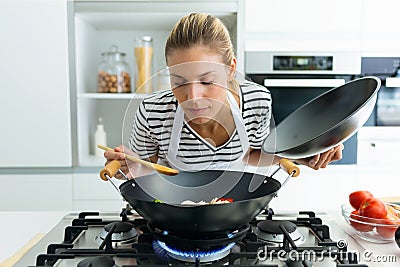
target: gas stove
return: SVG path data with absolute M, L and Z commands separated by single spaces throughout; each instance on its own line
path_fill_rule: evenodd
M 68 214 L 34 247 L 20 259 L 15 266 L 120 266 L 199 266 L 251 266 L 255 265 L 274 266 L 330 266 L 345 267 L 376 266 L 362 263 L 358 252 L 364 249 L 355 245 L 348 247 L 348 241 L 344 239 L 333 239 L 330 232 L 334 231 L 339 236 L 347 236 L 343 231 L 339 232 L 340 227 L 325 214 L 316 213 L 311 211 L 302 211 L 288 214 L 276 213 L 271 209 L 265 209 L 248 224 L 226 232 L 218 232 L 205 235 L 194 234 L 189 236 L 170 232 L 150 224 L 127 206 L 120 214 L 112 213 L 85 212 Z

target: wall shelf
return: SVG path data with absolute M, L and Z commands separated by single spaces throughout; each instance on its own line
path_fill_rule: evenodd
M 78 94 L 78 98 L 83 99 L 128 99 L 142 99 L 148 95 L 150 94 L 129 93 L 80 93 L 82 94 Z
M 153 37 L 153 55 L 152 78 L 153 88 L 156 89 L 158 82 L 156 73 L 166 67 L 164 52 L 165 42 L 174 24 L 183 16 L 193 12 L 204 12 L 212 14 L 222 20 L 231 34 L 233 43 L 239 58 L 244 55 L 239 35 L 241 31 L 238 12 L 239 0 L 191 0 L 187 1 L 179 0 L 160 0 L 152 1 L 146 0 L 112 1 L 76 1 L 68 1 L 68 14 L 71 63 L 74 67 L 72 71 L 71 102 L 72 106 L 73 128 L 75 139 L 72 144 L 73 164 L 80 167 L 96 167 L 104 165 L 104 160 L 94 157 L 96 149 L 94 142 L 94 136 L 98 119 L 102 118 L 107 137 L 107 145 L 111 147 L 123 144 L 127 146 L 135 114 L 141 100 L 150 94 L 128 93 L 97 93 L 98 70 L 102 53 L 109 50 L 112 45 L 118 46 L 118 50 L 126 54 L 125 61 L 130 67 L 131 79 L 131 89 L 135 90 L 136 61 L 134 57 L 134 42 L 136 37 L 147 35 Z

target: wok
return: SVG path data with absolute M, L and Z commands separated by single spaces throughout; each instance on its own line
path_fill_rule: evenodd
M 264 152 L 291 159 L 306 158 L 327 151 L 333 147 L 344 142 L 359 130 L 368 119 L 374 108 L 377 98 L 377 94 L 381 84 L 380 79 L 375 77 L 365 77 L 348 82 L 341 86 L 334 88 L 319 96 L 313 99 L 296 110 L 288 116 L 275 127 L 264 141 L 262 148 Z
M 196 235 L 202 233 L 209 233 L 232 230 L 247 224 L 259 213 L 265 208 L 281 187 L 281 183 L 272 177 L 264 176 L 264 182 L 253 192 L 248 191 L 249 184 L 253 178 L 259 178 L 260 174 L 235 171 L 206 170 L 198 172 L 186 172 L 182 171 L 177 175 L 172 177 L 155 173 L 127 181 L 120 185 L 120 191 L 125 200 L 149 223 L 163 230 L 171 231 L 177 234 Z M 212 183 L 217 180 L 228 181 L 237 181 L 228 192 L 223 195 L 212 195 Z M 195 202 L 203 200 L 207 202 L 216 197 L 233 198 L 233 203 L 192 206 L 179 204 L 189 199 Z M 297 176 L 300 169 L 289 160 L 281 160 L 280 165 L 289 175 L 287 179 L 291 176 Z M 164 202 L 155 202 L 155 197 Z M 151 192 L 147 192 L 145 188 L 151 188 Z M 144 182 L 147 186 L 138 186 Z

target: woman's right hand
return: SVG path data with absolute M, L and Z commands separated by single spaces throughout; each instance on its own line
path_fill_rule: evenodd
M 138 155 L 122 145 L 115 147 L 113 151 L 109 150 L 108 150 L 104 152 L 104 156 L 107 160 L 105 164 L 106 165 L 112 161 L 114 160 L 118 160 L 120 162 L 121 166 L 120 170 L 130 179 L 140 176 L 140 174 L 143 170 L 142 169 L 142 165 L 138 163 L 130 161 L 126 159 L 125 154 L 127 154 L 131 155 L 135 157 L 138 157 Z M 126 179 L 119 173 L 115 174 L 115 178 L 120 179 Z

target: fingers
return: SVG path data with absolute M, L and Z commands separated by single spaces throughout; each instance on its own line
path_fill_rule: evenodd
M 123 153 L 124 151 L 124 147 L 125 146 L 121 145 L 117 147 L 114 147 L 114 152 L 116 152 Z
M 307 165 L 312 168 L 315 168 L 313 167 L 319 163 L 317 162 L 320 162 L 321 155 L 319 154 L 317 155 L 316 155 L 309 160 L 308 159 Z
M 336 161 L 342 159 L 342 152 L 344 148 L 344 145 L 343 144 L 339 144 L 341 145 L 337 146 L 337 149 L 334 155 L 333 160 Z
M 112 151 L 109 150 L 104 152 L 104 157 L 108 160 L 106 161 L 119 160 L 124 160 L 125 158 L 125 154 L 120 151 L 114 151 L 116 150 Z
M 124 147 L 125 146 L 121 145 L 117 147 L 115 147 L 113 151 L 109 150 L 105 151 L 104 154 L 105 159 L 106 157 L 106 161 L 105 166 L 114 160 L 118 160 L 121 166 L 120 169 L 123 172 L 127 175 L 129 175 L 129 170 L 126 162 L 125 155 L 123 152 L 124 151 Z M 115 178 L 122 179 L 126 179 L 121 174 L 117 173 L 115 176 Z
M 342 157 L 342 151 L 344 147 L 342 144 L 339 145 L 319 155 L 319 159 L 314 165 L 310 164 L 308 166 L 316 170 L 327 167 L 327 165 L 331 163 L 332 162 L 340 160 Z
M 325 168 L 331 161 L 332 163 L 332 158 L 334 155 L 335 151 L 334 149 L 330 149 L 329 151 L 322 153 L 320 157 L 320 161 L 316 164 L 314 165 L 314 169 L 318 170 L 320 168 Z
M 120 169 L 125 175 L 129 180 L 130 178 L 131 180 L 132 176 L 127 166 L 126 165 L 120 168 Z M 118 179 L 126 180 L 124 179 L 126 179 L 122 174 L 118 173 L 114 176 L 114 177 Z
M 342 150 L 344 149 L 344 145 L 342 144 L 339 145 L 333 148 L 334 149 L 332 157 L 332 161 L 336 161 L 341 159 L 342 157 Z
M 104 156 L 106 160 L 105 166 L 109 163 L 114 160 L 118 160 L 121 165 L 120 170 L 130 179 L 132 179 L 144 175 L 154 172 L 154 169 L 145 166 L 139 163 L 126 159 L 126 154 L 138 158 L 140 157 L 135 153 L 129 149 L 122 145 L 120 145 L 112 150 L 108 150 L 104 152 Z M 126 179 L 122 174 L 118 173 L 114 177 L 118 179 Z

